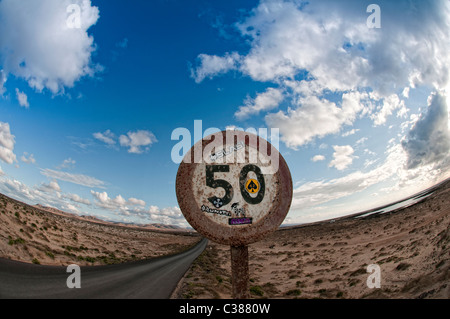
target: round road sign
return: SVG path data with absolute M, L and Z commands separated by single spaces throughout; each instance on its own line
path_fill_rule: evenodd
M 196 143 L 185 156 L 178 170 L 176 182 L 176 192 L 179 205 L 183 214 L 192 227 L 207 238 L 222 244 L 234 246 L 246 245 L 257 241 L 279 227 L 288 212 L 291 203 L 293 187 L 290 172 L 285 161 L 277 149 L 264 139 L 254 134 L 242 131 L 233 131 L 229 130 L 213 134 Z

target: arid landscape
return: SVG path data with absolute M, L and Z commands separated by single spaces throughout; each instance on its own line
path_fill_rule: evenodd
M 99 220 L 93 217 L 86 217 L 69 214 L 52 208 L 47 208 L 39 205 L 30 206 L 0 194 L 0 257 L 24 262 L 47 265 L 67 265 L 75 263 L 81 266 L 86 265 L 99 265 L 112 264 L 173 254 L 187 249 L 198 242 L 202 238 L 195 233 L 178 228 L 161 225 L 153 225 L 143 226 L 116 224 Z
M 353 216 L 299 226 L 283 227 L 264 240 L 249 246 L 250 258 L 250 296 L 254 298 L 450 298 L 450 228 L 450 180 L 440 185 L 432 194 L 414 205 L 381 214 Z M 143 226 L 116 224 L 89 217 L 77 216 L 41 206 L 30 206 L 0 194 L 0 257 L 31 263 L 50 265 L 99 265 L 112 264 L 173 254 L 185 250 L 198 242 L 201 238 L 197 233 L 162 225 Z M 231 279 L 229 247 L 210 242 L 205 251 L 195 260 L 174 292 L 171 298 L 231 298 Z M 370 264 L 379 265 L 381 272 L 381 288 L 369 288 L 366 283 L 369 276 L 367 268 Z
M 375 214 L 365 217 L 355 218 L 355 216 L 301 226 L 282 228 L 264 240 L 249 246 L 250 294 L 252 298 L 441 298 L 450 299 L 450 179 L 442 184 L 429 196 L 412 206 L 382 214 Z M 171 298 L 231 298 L 230 252 L 229 247 L 210 242 L 203 254 L 195 261 L 173 294 Z M 371 264 L 377 264 L 380 268 L 380 288 L 368 288 L 367 281 L 369 274 L 366 267 Z

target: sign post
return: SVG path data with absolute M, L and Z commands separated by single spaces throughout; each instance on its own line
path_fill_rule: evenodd
M 176 188 L 177 198 L 181 211 L 192 227 L 205 237 L 218 243 L 230 246 L 233 294 L 233 298 L 238 299 L 248 298 L 249 288 L 248 245 L 261 239 L 277 229 L 283 221 L 291 205 L 293 189 L 291 176 L 287 164 L 279 152 L 266 140 L 250 132 L 228 130 L 212 134 L 195 144 L 185 156 L 177 171 Z
M 242 246 L 230 246 L 231 256 L 232 284 L 232 297 L 235 299 L 247 299 L 249 290 L 248 286 L 249 280 L 249 263 L 248 248 L 247 244 Z

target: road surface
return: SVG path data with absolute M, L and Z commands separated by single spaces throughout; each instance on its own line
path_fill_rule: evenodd
M 0 258 L 0 298 L 64 299 L 99 299 L 106 298 L 111 299 L 115 298 L 128 299 L 159 299 L 168 298 L 180 280 L 191 264 L 206 247 L 207 240 L 203 239 L 199 244 L 187 251 L 176 255 L 147 260 L 107 266 L 93 266 L 81 267 L 81 288 L 68 288 L 66 282 L 71 273 L 66 272 L 67 267 L 35 265 Z

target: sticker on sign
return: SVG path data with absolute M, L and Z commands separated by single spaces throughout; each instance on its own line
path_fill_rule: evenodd
M 245 245 L 256 241 L 278 228 L 288 212 L 292 198 L 292 180 L 287 164 L 277 150 L 266 140 L 254 134 L 242 131 L 223 131 L 211 135 L 196 143 L 186 155 L 179 167 L 177 175 L 176 188 L 177 197 L 182 213 L 193 228 L 206 237 L 221 244 L 240 245 Z

